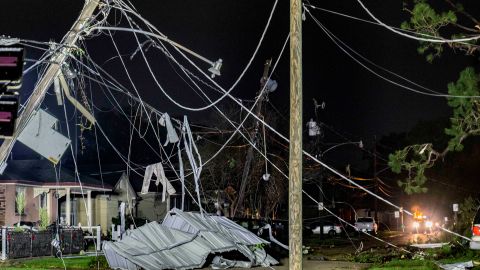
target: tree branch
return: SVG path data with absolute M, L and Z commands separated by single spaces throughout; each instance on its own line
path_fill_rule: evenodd
M 453 7 L 455 11 L 462 14 L 468 18 L 472 21 L 477 25 L 480 25 L 480 22 L 470 14 L 463 10 L 458 9 L 458 7 L 450 0 L 445 0 L 449 5 Z

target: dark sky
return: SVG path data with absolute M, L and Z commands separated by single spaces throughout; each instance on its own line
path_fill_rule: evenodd
M 321 119 L 328 124 L 355 136 L 369 140 L 376 134 L 380 135 L 392 132 L 408 131 L 418 120 L 426 120 L 448 115 L 449 110 L 444 99 L 421 96 L 399 88 L 376 77 L 355 63 L 340 51 L 307 16 L 303 31 L 304 65 L 304 117 L 306 122 L 313 114 L 312 97 L 327 103 Z M 273 1 L 208 1 L 178 0 L 172 1 L 133 1 L 139 12 L 173 40 L 183 44 L 211 60 L 215 60 L 220 57 L 224 59 L 223 75 L 218 81 L 227 88 L 244 67 L 253 51 L 267 20 Z M 313 14 L 335 34 L 363 55 L 379 64 L 416 82 L 438 91 L 446 92 L 446 84 L 456 79 L 458 72 L 468 64 L 468 59 L 461 52 L 457 55 L 447 52 L 446 56 L 429 65 L 416 51 L 417 42 L 403 38 L 380 27 L 354 21 L 312 9 Z M 3 11 L 0 20 L 0 33 L 23 38 L 46 41 L 51 40 L 59 41 L 79 13 L 82 1 L 3 1 Z M 288 3 L 280 0 L 270 29 L 262 47 L 250 70 L 234 92 L 234 96 L 252 100 L 258 88 L 258 80 L 263 69 L 263 63 L 268 57 L 277 56 L 288 30 Z M 189 88 L 174 76 L 164 58 L 152 54 L 160 81 L 168 86 L 168 92 L 185 104 L 197 107 L 204 104 Z M 192 114 L 174 106 L 161 95 L 146 72 L 139 72 L 136 81 L 142 88 L 141 93 L 162 111 L 172 111 L 178 114 Z M 367 1 L 373 13 L 390 25 L 398 26 L 406 18 L 402 8 L 402 1 Z M 288 49 L 273 77 L 281 84 L 279 88 L 271 97 L 271 101 L 287 115 L 288 103 Z M 311 1 L 313 5 L 369 19 L 354 0 L 346 1 Z M 99 63 L 116 54 L 108 38 L 99 38 L 86 43 L 90 52 Z M 118 34 L 116 38 L 122 52 L 132 52 L 135 47 L 132 34 Z M 110 71 L 122 75 L 118 60 L 104 65 Z M 132 64 L 136 68 L 145 68 L 139 59 Z M 209 68 L 200 62 L 199 67 Z M 26 85 L 34 79 L 28 78 Z

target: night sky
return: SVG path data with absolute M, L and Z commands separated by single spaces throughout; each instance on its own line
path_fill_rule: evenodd
M 433 119 L 450 114 L 444 98 L 426 97 L 403 90 L 380 79 L 362 68 L 337 48 L 307 15 L 303 31 L 304 65 L 304 117 L 306 122 L 313 114 L 313 98 L 327 103 L 321 121 L 365 140 L 371 140 L 374 134 L 381 135 L 393 132 L 407 131 L 419 120 Z M 178 1 L 133 1 L 139 12 L 170 38 L 213 60 L 223 58 L 224 64 L 219 82 L 226 87 L 230 86 L 247 62 L 254 49 L 267 20 L 273 1 L 213 1 L 203 2 L 182 0 Z M 417 42 L 403 38 L 380 27 L 359 22 L 320 11 L 311 10 L 314 15 L 337 36 L 360 53 L 382 66 L 427 87 L 442 92 L 446 92 L 446 84 L 456 79 L 459 71 L 468 64 L 469 59 L 461 53 L 455 55 L 447 50 L 445 56 L 429 65 L 416 51 Z M 58 42 L 71 25 L 81 9 L 82 1 L 4 1 L 3 13 L 0 19 L 0 33 L 28 39 L 47 41 L 51 39 Z M 280 0 L 265 41 L 249 72 L 234 92 L 235 97 L 252 100 L 258 89 L 258 79 L 261 75 L 266 58 L 277 56 L 288 31 L 288 3 Z M 402 1 L 368 1 L 368 7 L 389 25 L 397 26 L 408 17 L 402 10 Z M 287 115 L 288 103 L 288 49 L 273 76 L 281 86 L 271 97 L 271 101 Z M 147 99 L 163 111 L 172 111 L 181 115 L 189 112 L 180 110 L 160 95 L 146 74 L 135 82 L 152 91 L 142 90 Z M 363 18 L 369 19 L 358 4 L 353 1 L 311 1 L 313 5 Z M 204 104 L 200 99 L 187 98 L 192 92 L 187 86 L 174 78 L 161 78 L 170 86 L 168 91 L 184 103 L 197 107 Z M 86 42 L 96 62 L 102 63 L 102 56 L 112 57 L 116 54 L 110 41 L 104 37 Z M 132 34 L 118 34 L 119 49 L 125 53 L 136 49 Z M 104 67 L 111 72 L 121 72 L 118 66 L 119 62 L 112 61 Z M 172 70 L 167 63 L 159 63 L 159 76 Z M 25 88 L 34 80 L 30 79 L 25 82 Z M 199 67 L 209 68 L 200 62 Z M 164 58 L 156 57 L 165 62 Z
M 421 120 L 432 120 L 448 117 L 451 112 L 444 98 L 430 97 L 412 93 L 386 82 L 365 70 L 337 48 L 308 15 L 303 27 L 304 123 L 314 116 L 312 98 L 326 103 L 326 108 L 320 113 L 320 120 L 354 140 L 363 139 L 370 148 L 374 136 L 380 137 L 393 132 L 407 132 Z M 140 13 L 169 38 L 184 45 L 211 60 L 223 59 L 222 76 L 216 80 L 227 89 L 232 84 L 247 63 L 264 28 L 274 1 L 260 1 L 248 0 L 236 1 L 214 0 L 205 1 L 187 0 L 131 0 Z M 381 27 L 351 20 L 321 11 L 310 9 L 313 14 L 331 31 L 351 47 L 374 62 L 415 82 L 437 91 L 447 93 L 446 84 L 457 79 L 458 74 L 464 67 L 478 63 L 475 59 L 447 49 L 442 57 L 429 64 L 416 50 L 418 42 L 401 37 Z M 20 0 L 3 0 L 0 21 L 0 33 L 14 37 L 44 41 L 53 40 L 59 42 L 79 14 L 83 1 L 44 0 L 40 1 Z M 246 76 L 232 93 L 238 98 L 252 100 L 259 89 L 259 81 L 265 60 L 278 55 L 288 33 L 289 13 L 288 1 L 279 1 L 266 39 Z M 204 121 L 208 113 L 193 113 L 177 108 L 161 94 L 148 74 L 143 61 L 137 56 L 130 64 L 135 73 L 134 80 L 145 100 L 160 110 L 179 116 L 185 114 L 198 123 Z M 177 77 L 166 59 L 158 52 L 146 52 L 160 81 L 171 95 L 185 105 L 198 107 L 206 104 Z M 103 63 L 116 54 L 109 38 L 105 36 L 86 41 L 89 52 L 97 62 L 128 86 L 119 61 L 113 60 Z M 279 82 L 279 88 L 270 95 L 270 100 L 284 115 L 288 117 L 289 85 L 288 47 L 272 77 Z M 375 15 L 389 25 L 398 26 L 409 17 L 402 10 L 402 1 L 369 0 L 365 3 Z M 371 20 L 355 0 L 331 1 L 310 0 L 312 5 Z M 114 35 L 122 53 L 132 53 L 136 47 L 133 34 L 118 33 Z M 29 92 L 36 79 L 36 74 L 31 74 L 25 79 L 23 91 Z M 27 56 L 34 59 L 40 55 L 38 51 L 31 50 Z M 48 96 L 45 105 L 54 106 L 54 96 Z M 201 62 L 196 63 L 206 71 L 209 67 Z M 478 3 L 465 7 L 478 10 Z M 210 90 L 209 95 L 214 98 L 219 96 Z M 343 141 L 337 137 L 336 142 Z

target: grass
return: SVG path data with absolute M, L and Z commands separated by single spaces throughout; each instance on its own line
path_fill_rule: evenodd
M 63 263 L 61 259 L 57 258 L 47 257 L 42 258 L 28 259 L 6 261 L 5 263 L 0 264 L 0 269 L 28 269 L 43 270 L 60 269 L 64 269 Z M 72 258 L 64 259 L 66 268 L 70 270 L 91 269 L 96 269 L 99 263 L 99 269 L 109 269 L 105 257 L 102 256 L 97 258 L 95 257 L 86 257 Z
M 377 265 L 370 268 L 368 269 L 371 270 L 401 270 L 405 269 L 418 270 L 435 270 L 439 269 L 432 261 L 420 260 L 413 260 L 409 259 L 407 260 L 393 260 L 384 264 L 380 265 L 382 266 Z

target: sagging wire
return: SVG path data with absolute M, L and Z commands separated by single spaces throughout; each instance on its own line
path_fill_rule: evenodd
M 305 5 L 314 9 L 322 11 L 339 16 L 358 21 L 379 26 L 383 26 L 377 22 L 360 18 L 347 14 L 327 9 L 312 5 L 308 0 L 307 0 L 307 4 L 305 4 Z M 429 34 L 416 32 L 411 30 L 406 29 L 402 29 L 397 27 L 390 26 L 393 28 L 400 31 L 407 33 L 415 34 L 420 36 L 433 38 L 437 38 L 438 37 Z M 464 42 L 457 42 L 464 45 L 471 45 L 470 43 Z
M 354 56 L 348 52 L 345 48 L 340 45 L 341 40 L 337 37 L 322 24 L 308 9 L 304 4 L 305 10 L 320 28 L 332 41 L 332 42 L 348 56 L 368 71 L 378 77 L 394 85 L 412 92 L 419 94 L 433 97 L 450 98 L 480 98 L 480 96 L 468 96 L 458 95 L 440 94 L 434 90 L 434 93 L 429 93 L 418 90 L 402 84 L 394 81 L 383 76 L 372 69 L 363 63 Z M 344 46 L 354 52 L 354 50 L 347 46 L 342 42 Z M 418 85 L 408 80 L 407 81 L 415 85 Z M 400 77 L 406 80 L 399 75 L 396 77 Z M 428 89 L 429 92 L 433 90 Z M 393 73 L 392 71 L 388 73 Z M 421 87 L 425 89 L 425 87 Z
M 88 213 L 87 208 L 88 210 L 86 199 L 85 200 L 83 185 L 79 174 L 78 167 L 74 150 L 72 145 L 71 142 L 69 146 L 71 152 L 72 158 L 74 165 L 74 172 L 75 170 L 74 178 L 78 181 L 82 198 L 83 204 L 84 204 L 87 221 L 87 224 L 90 230 L 92 230 L 92 225 L 91 221 L 93 220 L 93 217 L 91 217 L 91 213 Z M 64 114 L 66 122 L 67 138 L 71 140 L 70 131 L 66 107 L 66 104 L 65 99 L 63 94 L 62 97 Z M 97 244 L 95 240 L 94 244 L 96 257 L 98 257 Z M 69 218 L 71 217 L 66 217 Z
M 480 35 L 475 36 L 466 38 L 451 39 L 447 39 L 439 37 L 435 38 L 425 38 L 417 36 L 407 34 L 403 32 L 399 31 L 388 25 L 387 25 L 380 20 L 365 6 L 361 0 L 356 0 L 367 13 L 373 19 L 382 26 L 391 31 L 402 36 L 419 41 L 429 42 L 434 43 L 457 43 L 462 42 L 475 41 L 480 39 Z
M 207 109 L 212 107 L 222 100 L 231 93 L 241 80 L 253 61 L 257 54 L 269 27 L 275 10 L 278 2 L 278 0 L 275 0 L 274 4 L 271 11 L 265 27 L 263 31 L 260 39 L 249 61 L 237 79 L 227 92 L 223 93 L 221 97 L 214 101 L 210 104 L 206 106 L 198 108 L 193 108 L 181 105 L 170 97 L 164 90 L 158 82 L 150 67 L 150 66 L 144 55 L 143 50 L 140 51 L 151 74 L 153 78 L 160 90 L 164 93 L 166 97 L 176 105 L 186 110 L 195 111 L 199 111 Z M 129 12 L 133 14 L 145 23 L 149 27 L 157 32 L 159 34 L 155 34 L 151 32 L 131 28 L 117 29 L 115 30 L 120 30 L 133 32 L 138 42 L 137 33 L 138 33 L 157 38 L 160 40 L 163 40 L 167 37 L 164 35 L 149 22 L 136 12 L 130 9 L 122 9 L 123 12 Z M 178 52 L 179 46 L 175 45 L 173 46 Z M 215 86 L 218 87 L 220 86 L 212 80 Z M 117 0 L 116 2 L 120 3 L 120 7 L 122 2 Z M 209 79 L 211 79 L 209 75 L 205 76 Z M 167 41 L 168 43 L 172 41 Z M 126 14 L 123 15 L 127 16 Z

